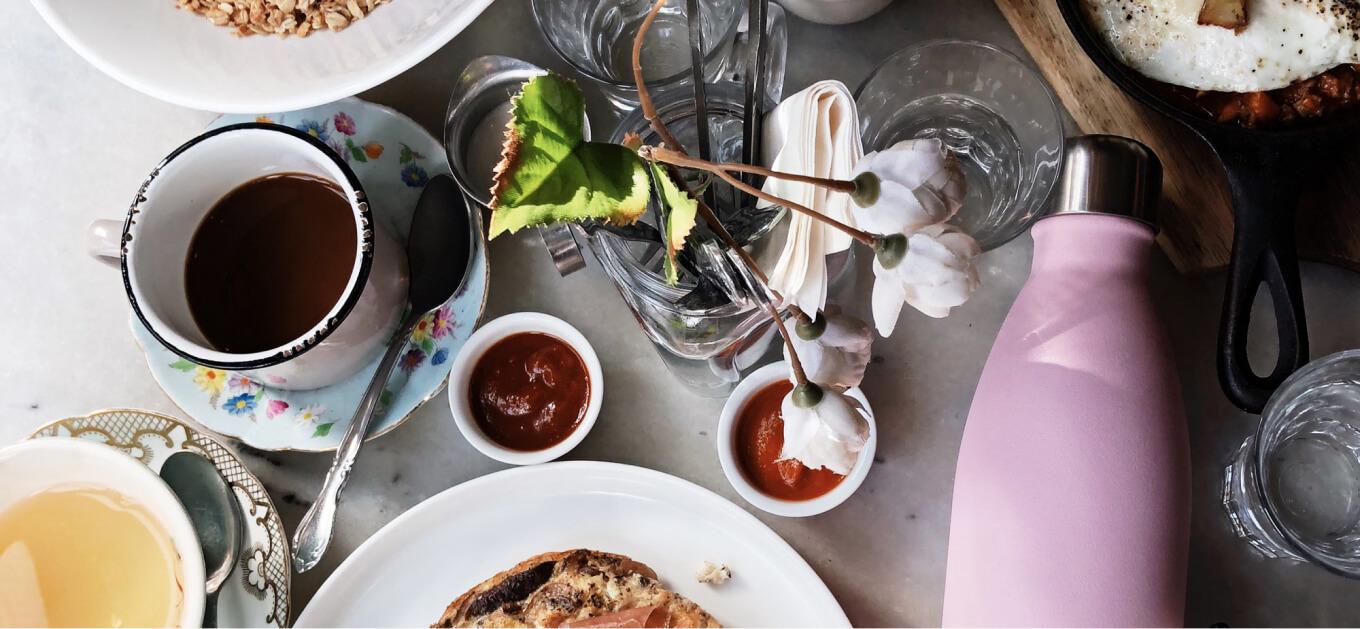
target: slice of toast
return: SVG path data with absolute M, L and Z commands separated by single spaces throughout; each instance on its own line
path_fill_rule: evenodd
M 434 627 L 556 627 L 569 623 L 646 608 L 657 608 L 651 617 L 662 621 L 666 627 L 720 627 L 713 617 L 691 601 L 662 587 L 655 572 L 648 567 L 625 556 L 582 549 L 537 555 L 484 581 L 453 601 Z

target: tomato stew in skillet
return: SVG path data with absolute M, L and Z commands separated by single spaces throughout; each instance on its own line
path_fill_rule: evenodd
M 1236 123 L 1248 128 L 1290 123 L 1298 120 L 1318 118 L 1351 107 L 1360 101 L 1360 70 L 1356 64 L 1343 64 L 1315 77 L 1298 81 L 1288 86 L 1274 90 L 1242 93 L 1197 90 L 1163 83 L 1147 79 L 1151 86 L 1169 100 L 1179 102 L 1188 109 L 1209 117 L 1220 123 Z

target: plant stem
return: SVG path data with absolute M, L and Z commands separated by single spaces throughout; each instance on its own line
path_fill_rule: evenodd
M 671 165 L 705 170 L 711 172 L 738 189 L 774 204 L 784 206 L 823 222 L 843 232 L 867 246 L 874 247 L 879 240 L 879 236 L 857 229 L 805 206 L 781 198 L 764 192 L 741 181 L 716 165 L 706 161 L 693 158 L 684 153 L 665 147 L 643 146 L 638 151 L 643 158 Z
M 645 83 L 640 62 L 643 43 L 645 35 L 652 25 L 656 16 L 665 5 L 666 0 L 658 0 L 645 17 L 635 37 L 632 53 L 634 79 L 638 90 L 640 107 L 646 120 L 669 149 L 680 154 L 684 154 L 684 147 L 670 132 L 661 119 L 655 107 Z M 768 278 L 746 251 L 730 234 L 722 224 L 713 211 L 699 196 L 694 194 L 683 177 L 677 172 L 673 165 L 667 165 L 673 180 L 688 195 L 697 201 L 698 213 L 726 245 L 736 252 L 757 278 L 768 288 Z
M 666 0 L 657 0 L 644 18 L 634 38 L 631 58 L 633 69 L 634 80 L 638 90 L 639 104 L 645 118 L 661 138 L 665 145 L 679 152 L 684 152 L 683 146 L 671 133 L 660 118 L 647 88 L 641 63 L 641 53 L 645 36 L 650 29 L 660 11 L 666 5 Z
M 817 177 L 777 171 L 760 166 L 737 163 L 717 163 L 697 158 L 662 147 L 654 147 L 651 155 L 658 161 L 679 166 L 703 170 L 716 174 L 722 171 L 748 173 L 823 187 L 837 192 L 852 193 L 856 191 L 856 185 L 853 181 L 830 178 Z
M 661 119 L 647 88 L 641 65 L 641 52 L 645 37 L 660 11 L 666 5 L 666 0 L 656 0 L 640 26 L 633 43 L 632 56 L 633 74 L 639 96 L 639 104 L 645 118 L 668 148 L 680 154 L 685 154 L 683 145 L 674 137 Z M 676 173 L 674 165 L 668 165 L 672 177 L 683 190 L 697 202 L 697 212 L 726 245 L 736 253 L 747 267 L 761 282 L 765 289 L 769 291 L 769 280 L 750 255 L 730 234 L 710 207 L 690 190 L 685 180 Z M 798 385 L 808 384 L 808 379 L 796 352 L 789 333 L 777 308 L 767 299 L 759 299 L 774 321 L 786 347 L 795 380 Z
M 852 227 L 805 206 L 769 194 L 742 182 L 737 178 L 723 171 L 717 171 L 716 174 L 735 188 L 777 205 L 782 205 L 835 228 L 850 236 L 861 243 L 872 248 L 876 246 L 881 237 Z
M 782 318 L 774 310 L 773 306 L 767 303 L 767 308 L 771 311 L 771 315 L 785 344 L 789 361 L 797 385 L 804 385 L 809 382 L 799 357 L 792 342 L 790 334 Z

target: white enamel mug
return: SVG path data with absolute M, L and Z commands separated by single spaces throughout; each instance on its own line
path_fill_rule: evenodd
M 347 377 L 372 360 L 393 331 L 407 296 L 407 275 L 404 251 L 374 219 L 358 178 L 343 160 L 316 138 L 289 127 L 265 123 L 243 123 L 213 129 L 187 142 L 161 161 L 143 183 L 124 221 L 96 221 L 90 225 L 90 254 L 120 266 L 127 295 L 135 315 L 157 340 L 181 357 L 199 365 L 236 372 L 275 388 L 300 390 L 324 387 Z M 303 334 L 281 346 L 253 353 L 233 354 L 212 348 L 193 320 L 185 290 L 185 263 L 190 242 L 205 215 L 222 197 L 251 180 L 278 173 L 302 173 L 334 182 L 348 199 L 358 236 L 348 283 L 329 313 Z

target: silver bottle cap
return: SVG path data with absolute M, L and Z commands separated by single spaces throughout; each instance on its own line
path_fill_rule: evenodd
M 1128 138 L 1110 135 L 1085 135 L 1068 139 L 1065 150 L 1064 168 L 1054 215 L 1077 213 L 1102 213 L 1129 217 L 1155 226 L 1161 193 L 1162 169 L 1160 161 L 1154 152 L 1144 144 Z

